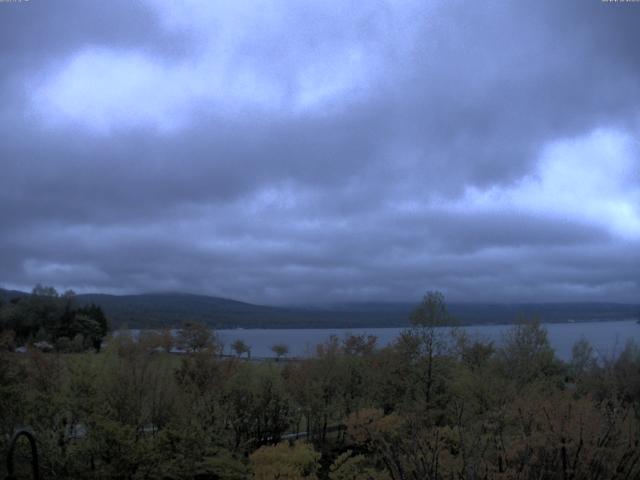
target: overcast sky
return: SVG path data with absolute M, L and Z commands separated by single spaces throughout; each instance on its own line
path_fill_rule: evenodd
M 0 287 L 29 289 L 37 282 L 80 291 L 126 292 L 179 291 L 210 294 L 264 303 L 382 300 L 417 300 L 425 290 L 437 289 L 456 301 L 640 301 L 640 3 L 607 3 L 600 0 L 408 1 L 317 0 L 297 1 L 119 1 L 14 0 L 0 4 Z

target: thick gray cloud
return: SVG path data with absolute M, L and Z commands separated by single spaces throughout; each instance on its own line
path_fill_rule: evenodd
M 0 162 L 0 283 L 24 289 L 38 282 L 85 291 L 191 291 L 270 303 L 364 300 L 415 300 L 425 289 L 439 289 L 454 300 L 609 300 L 637 302 L 640 297 L 640 60 L 638 56 L 640 4 L 591 0 L 556 2 L 439 2 L 277 1 L 91 2 L 33 0 L 0 4 Z

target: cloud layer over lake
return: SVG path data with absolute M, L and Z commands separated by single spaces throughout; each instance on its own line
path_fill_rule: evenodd
M 204 293 L 266 303 L 378 300 L 416 300 L 427 289 L 441 289 L 449 299 L 499 301 L 605 300 L 639 302 L 640 284 L 640 4 L 582 0 L 526 2 L 498 1 L 194 1 L 32 1 L 0 4 L 0 287 L 28 288 L 37 282 L 84 291 L 131 292 L 167 290 Z

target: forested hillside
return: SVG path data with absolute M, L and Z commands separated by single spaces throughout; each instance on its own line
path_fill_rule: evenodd
M 210 296 L 174 293 L 157 293 L 155 294 L 125 295 L 86 294 L 75 295 L 74 300 L 79 306 L 97 305 L 103 309 L 113 327 L 126 325 L 130 328 L 157 328 L 165 326 L 178 326 L 186 319 L 208 324 L 215 328 L 321 328 L 400 327 L 408 325 L 408 317 L 415 305 L 411 303 L 364 303 L 324 304 L 301 307 L 278 307 L 259 305 Z M 450 310 L 456 321 L 462 324 L 512 323 L 520 316 L 537 318 L 542 322 L 551 322 L 599 320 L 614 320 L 635 318 L 640 311 L 640 305 L 609 303 L 550 303 L 528 304 L 451 303 Z M 0 289 L 0 298 L 6 302 L 11 298 L 24 296 L 28 293 Z

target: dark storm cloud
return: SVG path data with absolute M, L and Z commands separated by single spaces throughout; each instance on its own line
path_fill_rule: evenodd
M 179 36 L 168 34 L 160 29 L 157 17 L 149 6 L 143 2 L 134 2 L 119 0 L 92 3 L 90 7 L 74 0 L 58 0 L 54 2 L 36 1 L 30 2 L 26 1 L 19 5 L 8 5 L 2 12 L 2 29 L 0 33 L 0 64 L 6 72 L 19 67 L 30 67 L 37 66 L 52 59 L 52 55 L 60 55 L 84 46 L 105 44 L 116 47 L 135 47 L 166 54 L 173 52 L 179 52 L 184 45 Z
M 639 40 L 640 5 L 598 2 L 527 2 L 305 3 L 304 7 L 284 2 L 243 3 L 49 2 L 35 1 L 0 5 L 0 111 L 2 174 L 0 178 L 0 280 L 7 286 L 25 287 L 40 282 L 84 290 L 126 291 L 183 290 L 268 302 L 417 298 L 424 289 L 437 288 L 458 300 L 637 300 L 640 289 L 640 167 L 636 140 L 640 107 L 640 59 L 634 49 Z
M 1 80 L 0 99 L 7 111 L 11 105 L 25 101 L 25 79 L 31 74 L 58 60 L 62 56 L 83 47 L 108 44 L 117 47 L 131 47 L 162 55 L 175 56 L 186 46 L 182 38 L 159 30 L 158 20 L 151 9 L 142 2 L 130 2 L 118 0 L 93 3 L 90 7 L 74 0 L 61 0 L 53 2 L 43 1 L 22 2 L 18 5 L 5 5 L 0 14 L 0 76 Z M 12 110 L 10 119 L 20 113 Z

